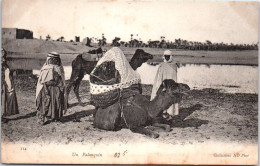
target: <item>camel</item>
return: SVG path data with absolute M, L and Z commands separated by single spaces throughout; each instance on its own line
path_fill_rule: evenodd
M 71 76 L 69 82 L 66 87 L 66 91 L 65 98 L 66 96 L 65 104 L 67 104 L 66 102 L 68 99 L 69 94 L 73 85 L 74 89 L 74 92 L 76 96 L 78 101 L 81 105 L 83 104 L 80 98 L 79 93 L 79 86 L 85 74 L 90 74 L 91 72 L 95 67 L 97 63 L 97 61 L 87 61 L 83 59 L 82 54 L 79 54 L 72 62 L 72 71 Z M 135 70 L 139 67 L 145 62 L 146 62 L 150 59 L 153 59 L 153 56 L 150 54 L 141 49 L 137 49 L 134 54 L 129 63 L 130 63 L 130 66 Z M 99 51 L 91 51 L 94 53 L 100 53 L 102 52 L 102 48 L 101 51 L 99 48 Z
M 136 133 L 144 134 L 153 138 L 158 138 L 159 134 L 156 133 L 149 129 L 145 128 L 146 126 L 150 125 L 162 128 L 167 131 L 170 131 L 170 126 L 166 124 L 162 124 L 159 120 L 163 111 L 168 108 L 173 104 L 179 102 L 184 94 L 188 92 L 190 89 L 188 85 L 180 83 L 176 83 L 175 80 L 167 79 L 162 82 L 157 92 L 157 96 L 151 102 L 144 96 L 140 94 L 135 94 L 134 96 L 123 98 L 116 103 L 106 108 L 97 108 L 94 121 L 94 127 L 105 130 L 118 130 L 122 128 L 127 128 Z

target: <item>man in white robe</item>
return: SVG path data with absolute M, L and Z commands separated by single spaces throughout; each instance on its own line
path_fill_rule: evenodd
M 164 62 L 161 63 L 158 68 L 156 76 L 154 82 L 151 96 L 151 100 L 153 100 L 155 98 L 157 90 L 158 90 L 163 80 L 168 79 L 172 79 L 177 82 L 177 65 L 175 61 L 174 63 L 172 51 L 168 50 L 165 50 L 164 53 L 163 57 L 162 57 Z M 177 103 L 171 106 L 166 110 L 164 111 L 168 113 L 169 117 L 170 118 L 175 115 L 178 115 L 179 113 L 179 104 Z

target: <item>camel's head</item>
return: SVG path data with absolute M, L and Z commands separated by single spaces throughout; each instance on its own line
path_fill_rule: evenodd
M 185 93 L 189 92 L 190 88 L 187 84 L 177 83 L 173 80 L 171 79 L 165 79 L 160 86 L 157 92 L 157 95 L 161 93 L 163 93 L 171 97 L 173 101 L 173 103 L 179 102 L 181 99 L 183 94 L 187 94 Z
M 131 63 L 135 63 L 135 67 L 137 68 L 141 66 L 142 64 L 146 62 L 150 59 L 153 59 L 153 56 L 150 54 L 146 52 L 142 49 L 137 49 L 134 54 L 131 60 Z

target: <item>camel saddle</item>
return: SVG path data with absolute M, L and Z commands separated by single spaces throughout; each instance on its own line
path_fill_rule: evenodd
M 133 85 L 129 88 L 127 88 L 122 91 L 119 99 L 112 104 L 106 107 L 99 107 L 95 115 L 94 123 L 94 127 L 105 130 L 114 131 L 120 129 L 122 125 L 120 120 L 122 117 L 125 121 L 126 120 L 124 116 L 123 118 L 123 107 L 131 105 L 132 107 L 132 101 L 134 96 L 139 94 L 141 93 L 140 89 L 140 85 Z M 138 109 L 140 109 L 140 107 L 135 108 Z M 124 122 L 127 123 L 126 121 Z

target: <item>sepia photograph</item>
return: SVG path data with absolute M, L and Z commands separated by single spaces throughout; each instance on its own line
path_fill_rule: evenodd
M 258 165 L 258 87 L 259 5 L 258 1 L 192 1 L 166 0 L 18 0 L 2 0 L 1 45 L 1 163 L 6 164 L 166 164 L 174 165 L 181 164 L 196 165 L 200 164 L 217 165 Z

